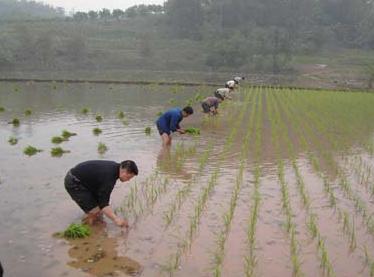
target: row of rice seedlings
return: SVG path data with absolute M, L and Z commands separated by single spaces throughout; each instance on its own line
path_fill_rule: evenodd
M 190 193 L 193 186 L 197 181 L 205 167 L 208 161 L 210 155 L 213 149 L 213 144 L 214 143 L 210 142 L 206 151 L 204 151 L 198 159 L 199 161 L 199 167 L 198 172 L 192 176 L 190 182 L 186 185 L 179 189 L 176 195 L 175 201 L 172 202 L 167 210 L 164 214 L 165 228 L 169 227 L 174 220 L 175 216 Z M 229 122 L 228 126 L 234 125 L 235 118 L 236 114 L 232 113 L 234 115 Z
M 288 144 L 289 153 L 292 159 L 292 164 L 296 178 L 296 182 L 301 199 L 306 212 L 307 217 L 306 226 L 309 232 L 313 239 L 317 239 L 317 246 L 318 256 L 320 260 L 320 265 L 323 271 L 326 276 L 334 276 L 334 271 L 327 250 L 325 246 L 324 240 L 319 230 L 317 220 L 317 216 L 313 212 L 311 206 L 311 202 L 309 194 L 307 190 L 303 179 L 299 171 L 295 158 L 295 156 L 292 144 L 288 137 Z M 301 144 L 304 150 L 306 150 L 307 143 L 305 139 L 304 134 L 300 132 L 301 126 L 295 126 L 295 128 L 299 133 Z M 292 118 L 287 107 L 282 107 L 289 120 Z M 279 100 L 278 104 L 280 107 L 283 102 Z M 297 120 L 295 118 L 292 123 L 296 124 Z M 335 199 L 333 194 L 332 193 L 333 199 Z
M 212 152 L 213 148 L 213 144 L 214 143 L 210 142 L 206 151 L 203 152 L 198 159 L 199 163 L 198 171 L 194 174 L 189 182 L 184 186 L 179 189 L 176 194 L 175 200 L 170 204 L 168 208 L 164 213 L 163 217 L 165 225 L 165 228 L 169 227 L 173 221 L 177 213 L 180 209 L 182 205 L 189 195 L 192 190 L 193 185 L 196 183 L 202 172 L 207 164 L 209 157 Z
M 216 242 L 217 240 L 217 247 L 214 253 L 213 268 L 213 276 L 217 276 L 217 277 L 222 275 L 222 265 L 224 260 L 225 250 L 225 245 L 228 235 L 230 231 L 232 221 L 237 204 L 238 197 L 243 183 L 243 178 L 246 161 L 248 157 L 250 138 L 252 134 L 252 129 L 254 124 L 255 114 L 255 104 L 262 105 L 261 101 L 257 102 L 258 95 L 252 103 L 250 118 L 248 122 L 247 130 L 244 138 L 244 142 L 241 147 L 240 164 L 234 187 L 232 192 L 228 210 L 224 213 L 223 217 L 223 228 L 217 235 Z
M 248 107 L 249 101 L 251 95 L 248 94 L 243 105 L 239 115 L 238 119 L 233 126 L 230 133 L 226 139 L 223 150 L 220 154 L 219 161 L 216 168 L 211 175 L 208 182 L 207 186 L 202 189 L 194 208 L 193 213 L 190 219 L 187 232 L 184 237 L 178 244 L 176 252 L 168 258 L 168 264 L 162 267 L 163 270 L 167 272 L 171 275 L 178 270 L 182 255 L 186 250 L 190 249 L 192 243 L 195 235 L 198 229 L 201 217 L 207 202 L 211 193 L 217 184 L 218 179 L 220 171 L 220 167 L 233 143 L 235 137 L 238 132 L 238 129 L 244 117 L 246 111 Z
M 342 224 L 342 230 L 345 235 L 348 239 L 349 245 L 350 250 L 353 251 L 357 249 L 356 236 L 356 230 L 353 217 L 351 221 L 350 215 L 348 212 L 342 209 L 337 206 L 337 199 L 332 188 L 332 185 L 328 182 L 327 177 L 324 176 L 321 171 L 321 167 L 318 160 L 314 156 L 312 164 L 313 164 L 317 173 L 323 181 L 325 192 L 329 198 L 330 206 L 334 208 L 338 217 L 339 222 Z M 315 225 L 315 217 L 311 216 L 308 222 L 308 225 L 310 232 L 318 237 L 318 230 Z M 324 242 L 322 245 L 319 241 L 319 247 L 324 246 Z M 309 130 L 310 134 L 313 134 L 314 130 Z M 305 128 L 307 125 L 310 129 L 310 126 L 306 124 Z
M 274 148 L 277 153 L 278 157 L 278 177 L 279 183 L 281 187 L 281 194 L 282 208 L 284 213 L 286 217 L 286 223 L 285 227 L 290 241 L 290 253 L 294 276 L 302 276 L 304 275 L 301 268 L 301 262 L 299 256 L 299 244 L 296 237 L 296 226 L 293 220 L 293 213 L 289 197 L 289 192 L 288 185 L 285 179 L 284 172 L 284 163 L 281 157 L 280 149 L 280 145 L 279 141 L 284 141 L 285 134 L 284 133 L 285 131 L 283 127 L 282 120 L 275 106 L 273 93 L 271 93 L 271 96 L 268 96 L 268 108 L 269 118 L 271 125 L 272 140 L 273 142 Z
M 339 178 L 338 184 L 342 191 L 346 199 L 352 202 L 356 210 L 362 217 L 366 227 L 369 233 L 374 236 L 374 219 L 366 204 L 358 194 L 352 188 L 352 186 L 345 174 L 337 164 L 334 159 L 330 151 L 323 151 L 323 155 L 328 162 L 334 167 Z M 338 150 L 337 140 L 330 136 L 332 135 L 326 134 L 333 149 Z M 328 129 L 322 124 L 321 120 L 314 120 L 315 123 L 322 132 L 328 133 Z
M 141 185 L 141 189 L 138 189 L 138 184 L 136 183 L 130 188 L 130 192 L 126 197 L 121 206 L 118 210 L 127 218 L 131 217 L 137 220 L 140 215 L 142 215 L 148 211 L 151 211 L 153 207 L 156 202 L 162 195 L 166 193 L 169 187 L 169 178 L 160 176 L 158 171 L 155 172 L 145 179 L 145 180 Z
M 248 252 L 244 258 L 244 272 L 247 277 L 254 276 L 257 260 L 255 251 L 256 243 L 256 230 L 260 209 L 261 199 L 260 186 L 261 168 L 259 165 L 261 161 L 262 133 L 262 115 L 263 111 L 262 94 L 261 94 L 258 102 L 258 110 L 256 118 L 255 135 L 255 166 L 253 171 L 254 181 L 254 187 L 252 195 L 252 202 L 251 209 L 249 215 L 248 225 L 246 233 L 246 237 L 248 246 Z M 257 90 L 261 92 L 261 88 Z

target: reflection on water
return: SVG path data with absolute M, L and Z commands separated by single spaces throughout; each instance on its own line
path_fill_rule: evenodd
M 92 233 L 90 237 L 82 239 L 70 240 L 69 241 L 70 248 L 68 252 L 69 256 L 72 260 L 67 263 L 70 266 L 97 277 L 106 276 L 115 276 L 120 272 L 134 276 L 141 274 L 142 267 L 139 263 L 127 257 L 119 256 L 116 250 L 118 246 L 116 238 L 109 238 L 105 230 L 105 226 L 96 226 L 92 228 Z

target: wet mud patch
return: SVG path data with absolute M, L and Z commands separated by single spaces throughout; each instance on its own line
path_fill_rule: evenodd
M 68 239 L 70 247 L 68 251 L 69 256 L 72 260 L 67 262 L 68 267 L 69 266 L 98 277 L 115 276 L 121 276 L 125 274 L 128 276 L 139 276 L 143 269 L 140 263 L 128 257 L 118 255 L 117 248 L 117 238 L 109 238 L 104 226 L 94 226 L 92 229 L 92 233 L 89 237 L 80 239 Z

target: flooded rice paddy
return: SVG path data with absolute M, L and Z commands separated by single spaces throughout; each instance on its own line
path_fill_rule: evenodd
M 0 258 L 7 276 L 267 276 L 374 276 L 374 94 L 363 93 L 310 91 L 270 88 L 242 88 L 234 93 L 233 100 L 222 104 L 218 117 L 207 117 L 202 114 L 199 101 L 213 92 L 213 88 L 203 87 L 188 88 L 152 85 L 146 86 L 74 84 L 2 83 L 0 89 L 0 223 Z M 112 194 L 111 203 L 118 213 L 130 220 L 130 230 L 122 230 L 111 223 L 95 227 L 91 236 L 85 239 L 68 241 L 54 237 L 54 233 L 63 230 L 72 222 L 78 222 L 83 214 L 64 190 L 63 181 L 66 172 L 77 163 L 88 159 L 136 160 L 141 174 L 129 183 L 118 183 Z M 171 149 L 163 149 L 154 123 L 158 113 L 170 107 L 193 104 L 196 113 L 182 122 L 182 126 L 200 128 L 201 136 L 175 135 Z M 40 151 L 27 155 L 23 152 L 29 145 Z M 63 129 L 77 135 L 64 137 Z

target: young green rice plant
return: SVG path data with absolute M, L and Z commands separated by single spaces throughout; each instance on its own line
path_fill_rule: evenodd
M 89 113 L 89 109 L 85 107 L 81 109 L 81 113 L 85 115 Z
M 20 124 L 20 120 L 17 118 L 13 118 L 12 121 L 9 122 L 10 125 L 11 123 L 14 127 L 18 127 Z
M 103 154 L 107 152 L 108 148 L 104 143 L 100 142 L 99 142 L 97 150 L 98 150 L 98 153 L 102 155 Z
M 43 150 L 35 148 L 35 147 L 29 145 L 29 147 L 28 145 L 25 149 L 24 147 L 23 153 L 28 156 L 32 156 L 38 153 L 43 151 Z
M 97 136 L 101 134 L 102 133 L 102 129 L 101 129 L 97 127 L 98 128 L 94 128 L 92 132 L 93 132 L 93 134 Z
M 73 223 L 74 224 L 70 224 L 66 230 L 62 233 L 63 237 L 67 238 L 68 239 L 74 239 L 85 238 L 91 235 L 92 232 L 90 227 L 87 225 L 83 224 L 79 224 Z
M 70 137 L 78 135 L 76 133 L 70 132 L 66 130 L 63 130 L 61 135 L 63 139 L 64 138 L 66 140 L 68 140 Z
M 176 100 L 172 98 L 173 99 L 171 99 L 167 102 L 171 105 L 174 105 L 176 102 Z
M 159 116 L 163 115 L 163 112 L 160 111 L 155 115 Z
M 199 128 L 189 127 L 190 128 L 186 128 L 185 131 L 186 133 L 192 135 L 196 136 L 200 135 L 200 130 Z
M 5 110 L 5 108 L 1 106 L 0 107 L 0 113 L 4 112 Z
M 10 137 L 8 141 L 9 144 L 12 145 L 16 145 L 18 143 L 18 139 L 15 137 Z
M 25 112 L 25 116 L 30 116 L 32 113 L 33 112 L 29 109 L 28 108 Z
M 151 127 L 146 127 L 145 130 L 145 134 L 147 135 L 151 135 L 152 130 Z
M 123 121 L 122 119 L 122 123 L 124 126 L 128 126 L 129 124 L 127 120 L 125 118 Z
M 117 113 L 117 117 L 120 119 L 126 118 L 125 117 L 125 115 L 123 111 L 121 111 Z
M 60 147 L 54 147 L 56 148 L 52 148 L 51 151 L 51 156 L 54 157 L 60 157 L 64 154 L 66 153 L 70 153 L 70 151 L 69 150 L 65 150 Z
M 59 136 L 54 136 L 53 138 L 52 136 L 51 142 L 54 144 L 59 144 L 67 140 L 67 139 L 64 138 Z
M 95 118 L 97 122 L 102 122 L 103 121 L 103 117 L 100 115 L 96 115 L 96 117 Z

